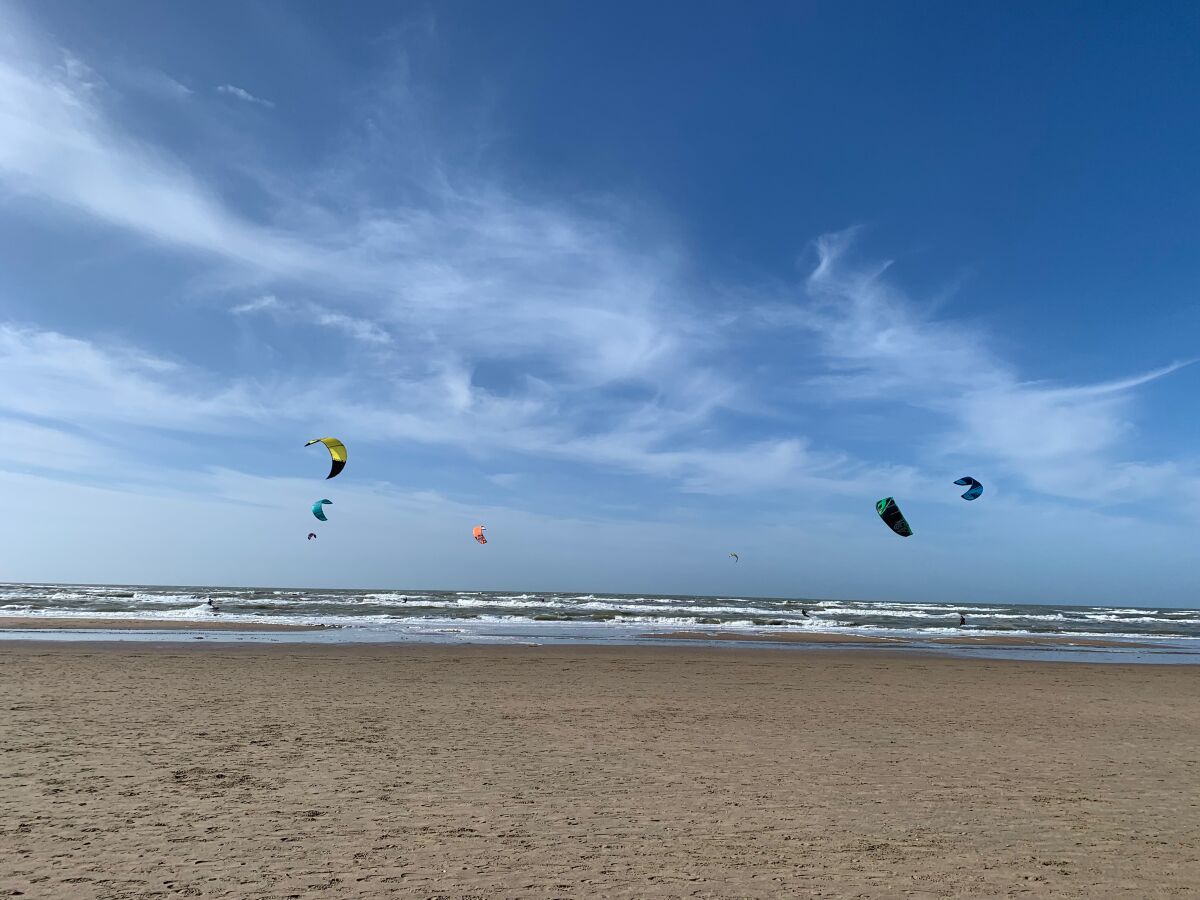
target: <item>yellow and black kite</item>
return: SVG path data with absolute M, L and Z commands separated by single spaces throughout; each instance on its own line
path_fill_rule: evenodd
M 310 446 L 316 443 L 321 443 L 325 445 L 332 459 L 331 469 L 327 479 L 333 478 L 341 472 L 346 465 L 347 457 L 347 451 L 345 445 L 337 438 L 325 437 L 308 441 L 305 446 Z

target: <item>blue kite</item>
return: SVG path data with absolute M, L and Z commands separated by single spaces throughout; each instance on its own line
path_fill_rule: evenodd
M 971 485 L 961 496 L 964 500 L 972 501 L 978 498 L 983 492 L 983 487 L 981 483 L 974 478 L 969 476 L 965 476 L 956 480 L 954 484 L 961 486 Z

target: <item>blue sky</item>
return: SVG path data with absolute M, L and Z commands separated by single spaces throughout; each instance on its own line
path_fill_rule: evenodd
M 1001 8 L 833 3 L 659 5 L 527 3 L 192 4 L 54 4 L 0 5 L 0 424 L 7 438 L 0 478 L 9 511 L 0 524 L 4 580 L 556 589 L 860 598 L 1194 605 L 1197 508 L 1198 294 L 1200 15 L 1192 4 L 1011 4 Z M 303 442 L 329 433 L 351 448 L 346 473 L 325 483 L 326 459 Z M 917 533 L 902 541 L 877 521 L 874 500 L 896 495 Z M 967 505 L 951 481 L 968 473 L 986 483 L 984 498 Z M 304 541 L 318 498 L 334 500 L 317 542 Z M 469 540 L 475 522 L 489 525 L 487 549 Z

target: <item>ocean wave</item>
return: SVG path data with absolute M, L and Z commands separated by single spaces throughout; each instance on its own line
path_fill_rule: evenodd
M 1093 606 L 1087 607 L 915 602 L 825 601 L 808 599 L 515 591 L 316 590 L 237 587 L 19 584 L 0 585 L 0 617 L 26 616 L 211 621 L 210 598 L 221 607 L 221 621 L 341 625 L 352 628 L 408 629 L 434 626 L 460 629 L 475 635 L 483 625 L 504 623 L 525 629 L 577 628 L 624 633 L 631 628 L 697 627 L 770 632 L 788 629 L 810 632 L 891 634 L 910 637 L 948 635 L 1059 635 L 1065 637 L 1200 638 L 1200 610 Z M 968 617 L 965 629 L 956 625 L 959 613 Z

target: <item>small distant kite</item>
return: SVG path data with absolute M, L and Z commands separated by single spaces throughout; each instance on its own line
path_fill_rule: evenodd
M 877 502 L 876 507 L 878 515 L 895 533 L 903 537 L 913 536 L 912 530 L 895 501 L 893 497 L 885 497 Z
M 961 486 L 971 486 L 960 496 L 965 500 L 972 501 L 978 498 L 983 491 L 983 485 L 971 476 L 965 476 L 956 480 L 954 484 Z
M 307 447 L 320 442 L 325 445 L 331 457 L 332 462 L 330 472 L 326 479 L 331 479 L 340 473 L 345 466 L 348 457 L 346 448 L 340 440 L 329 437 L 309 440 L 304 446 Z
M 312 504 L 312 513 L 318 520 L 327 521 L 327 518 L 323 509 L 323 505 L 329 505 L 333 502 L 324 498 Z
M 314 533 L 309 533 L 307 537 L 307 539 L 311 541 L 311 540 L 316 538 L 318 536 Z
M 487 540 L 483 533 L 485 529 L 485 526 L 481 524 L 474 527 L 473 534 L 474 538 L 480 545 L 487 544 Z
M 739 556 L 737 553 L 731 552 L 730 551 L 729 556 L 731 557 L 736 561 L 734 562 L 739 562 Z

